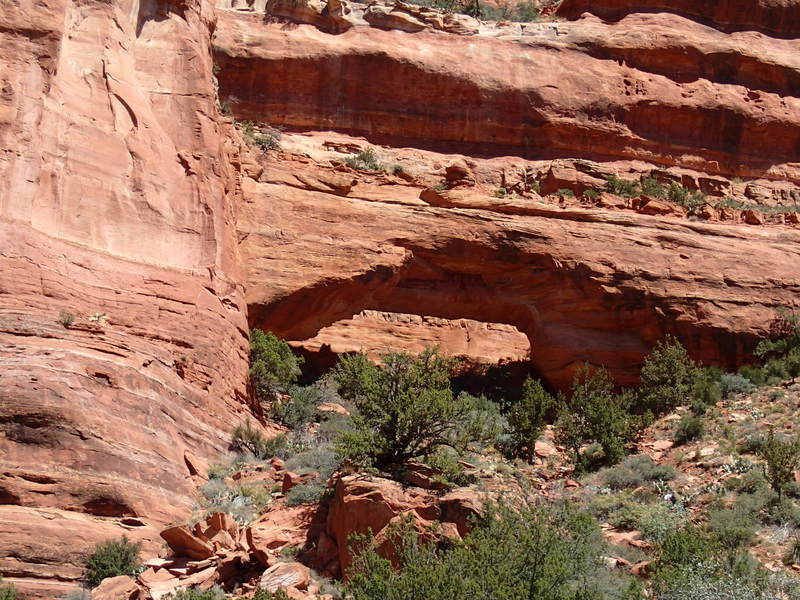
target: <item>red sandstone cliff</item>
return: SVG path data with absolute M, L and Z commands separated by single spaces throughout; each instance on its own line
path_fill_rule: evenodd
M 654 14 L 664 3 L 591 2 L 592 15 L 574 21 L 496 27 L 383 7 L 354 24 L 321 5 L 303 14 L 315 24 L 266 23 L 263 14 L 216 11 L 209 0 L 11 1 L 0 10 L 0 359 L 0 571 L 30 594 L 56 598 L 80 576 L 83 553 L 96 541 L 122 533 L 152 541 L 161 523 L 186 518 L 193 501 L 195 472 L 225 449 L 230 431 L 246 414 L 247 327 L 261 325 L 302 344 L 322 329 L 365 309 L 514 325 L 528 337 L 534 366 L 554 384 L 563 386 L 580 360 L 609 364 L 622 382 L 632 381 L 641 357 L 665 332 L 677 333 L 696 357 L 730 366 L 743 361 L 779 305 L 798 305 L 800 233 L 790 222 L 761 227 L 732 222 L 704 223 L 607 207 L 560 206 L 532 192 L 514 201 L 491 197 L 495 188 L 517 186 L 534 172 L 546 194 L 564 186 L 579 192 L 613 174 L 660 174 L 720 197 L 727 194 L 770 205 L 800 203 L 800 46 L 792 37 L 797 3 L 760 0 L 744 12 L 737 3 L 671 3 L 671 14 Z M 240 154 L 230 121 L 216 109 L 212 44 L 223 98 L 233 100 L 234 116 L 283 125 L 303 135 L 287 136 L 285 152 L 260 156 L 258 165 Z M 408 167 L 406 176 L 360 173 L 340 165 L 351 149 L 383 143 L 381 154 Z M 472 181 L 457 191 L 430 193 L 449 165 L 469 159 Z M 577 19 L 586 9 L 580 2 L 564 1 L 562 15 Z M 68 328 L 58 322 L 61 310 L 76 317 Z M 389 335 L 371 328 L 377 348 Z M 314 130 L 350 132 L 366 141 Z
M 245 395 L 247 323 L 234 229 L 237 186 L 231 165 L 234 152 L 216 112 L 209 46 L 214 14 L 210 1 L 165 2 L 48 0 L 44 2 L 6 2 L 0 10 L 0 179 L 0 437 L 0 572 L 27 592 L 57 598 L 82 572 L 83 555 L 97 540 L 121 534 L 158 538 L 154 525 L 187 516 L 195 492 L 184 453 L 213 457 L 225 448 L 230 429 L 241 420 Z M 75 321 L 68 329 L 57 322 L 61 310 L 74 315 Z

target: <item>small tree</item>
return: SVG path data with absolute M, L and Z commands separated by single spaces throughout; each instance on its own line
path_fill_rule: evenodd
M 428 348 L 417 356 L 406 353 L 391 353 L 383 356 L 380 366 L 373 364 L 362 354 L 343 356 L 332 374 L 342 397 L 353 402 L 359 412 L 354 417 L 355 432 L 343 434 L 339 448 L 351 459 L 383 469 L 393 470 L 410 458 L 425 458 L 442 446 L 448 446 L 460 452 L 471 442 L 492 440 L 498 433 L 498 413 L 488 414 L 492 403 L 463 394 L 454 397 L 450 384 L 450 374 L 454 366 L 454 361 L 439 354 L 437 349 Z
M 128 541 L 127 535 L 118 540 L 108 540 L 97 545 L 87 560 L 86 582 L 92 587 L 96 587 L 105 578 L 123 575 L 135 575 L 141 565 L 140 561 L 141 543 Z
M 6 585 L 2 585 L 3 578 L 0 574 L 0 600 L 17 600 L 17 591 L 15 586 L 11 584 Z
M 576 374 L 573 384 L 572 396 L 569 403 L 562 400 L 555 428 L 556 434 L 556 441 L 570 449 L 577 468 L 581 471 L 588 466 L 580 451 L 583 446 L 591 442 L 597 442 L 603 449 L 605 461 L 609 464 L 616 464 L 624 457 L 626 445 L 633 441 L 644 427 L 649 423 L 650 415 L 631 415 L 630 410 L 634 398 L 630 391 L 615 395 L 613 381 L 605 368 L 594 370 L 586 363 Z
M 775 436 L 774 429 L 770 428 L 768 437 L 762 444 L 758 451 L 759 456 L 765 460 L 764 471 L 765 477 L 772 487 L 778 494 L 780 500 L 782 496 L 783 489 L 792 479 L 800 461 L 800 439 L 796 438 L 790 439 L 780 439 Z
M 555 400 L 544 388 L 539 380 L 534 380 L 528 377 L 523 384 L 523 391 L 521 399 L 511 410 L 508 415 L 508 420 L 511 431 L 513 449 L 516 454 L 530 461 L 534 455 L 535 443 L 544 429 L 546 415 L 555 405 Z
M 264 333 L 259 329 L 251 330 L 250 345 L 250 379 L 259 401 L 271 401 L 274 397 L 276 391 L 284 389 L 297 380 L 301 373 L 300 368 L 304 361 L 302 357 L 297 357 L 292 351 L 288 344 L 271 333 Z
M 666 412 L 690 401 L 693 395 L 694 388 L 700 374 L 697 366 L 677 339 L 669 335 L 663 340 L 658 342 L 653 350 L 646 358 L 641 371 L 642 392 L 644 405 L 655 413 Z

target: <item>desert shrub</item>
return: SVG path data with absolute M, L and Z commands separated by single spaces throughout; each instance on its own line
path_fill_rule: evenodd
M 673 437 L 676 445 L 681 445 L 701 437 L 704 432 L 704 423 L 701 417 L 690 414 L 685 414 L 681 418 L 676 427 Z
M 2 585 L 3 578 L 0 574 L 0 600 L 16 600 L 18 594 L 15 586 L 11 584 Z
M 739 368 L 739 374 L 748 380 L 757 388 L 766 384 L 766 376 L 764 371 L 760 366 L 750 365 L 746 365 Z
M 118 540 L 108 540 L 97 545 L 87 559 L 85 579 L 90 587 L 96 587 L 103 579 L 123 575 L 136 575 L 141 566 L 140 556 L 141 550 L 141 542 L 131 542 L 125 535 Z
M 784 495 L 790 498 L 796 499 L 800 499 L 800 482 L 790 481 L 784 485 L 783 490 Z
M 641 389 L 643 405 L 655 413 L 663 413 L 690 402 L 697 382 L 700 376 L 697 366 L 677 339 L 668 335 L 665 339 L 658 342 L 653 350 L 645 359 L 641 372 Z
M 338 467 L 341 460 L 339 456 L 335 451 L 331 444 L 321 443 L 312 446 L 309 450 L 297 454 L 290 458 L 286 463 L 285 468 L 290 471 L 300 473 L 300 474 L 314 472 L 318 473 L 321 480 L 327 480 Z
M 349 156 L 344 159 L 345 164 L 356 169 L 368 171 L 379 171 L 383 170 L 383 166 L 379 161 L 373 148 L 367 147 L 354 154 Z
M 720 381 L 720 389 L 723 397 L 726 398 L 732 395 L 743 394 L 747 394 L 752 392 L 757 388 L 750 380 L 739 374 L 726 373 L 721 376 Z
M 716 405 L 722 398 L 722 393 L 719 381 L 722 374 L 718 369 L 712 368 L 701 368 L 696 371 L 696 377 L 692 392 L 692 401 L 691 406 L 692 412 L 696 415 L 703 415 L 709 407 Z
M 671 465 L 660 465 L 654 462 L 649 456 L 643 455 L 627 457 L 623 462 L 613 467 L 602 470 L 598 474 L 605 485 L 613 490 L 631 489 L 639 487 L 646 482 L 671 480 L 675 477 L 676 471 Z
M 258 429 L 252 426 L 251 422 L 248 420 L 245 425 L 240 425 L 235 428 L 232 434 L 231 449 L 237 452 L 242 452 L 253 456 L 258 459 L 270 458 L 275 456 L 286 457 L 286 449 L 288 444 L 288 440 L 286 434 L 281 434 L 267 440 Z
M 767 524 L 780 526 L 789 525 L 796 528 L 800 523 L 800 510 L 791 499 L 784 497 L 768 502 L 766 511 L 763 516 L 762 521 Z
M 790 309 L 782 309 L 770 325 L 770 339 L 762 340 L 756 348 L 756 355 L 764 359 L 786 357 L 800 351 L 800 313 Z
M 323 482 L 317 480 L 292 487 L 287 494 L 286 499 L 287 506 L 294 506 L 304 504 L 310 504 L 318 502 L 325 492 L 326 487 Z
M 628 197 L 637 196 L 640 192 L 640 187 L 639 182 L 620 179 L 613 175 L 607 179 L 605 186 L 605 190 L 610 193 L 621 196 Z
M 493 192 L 493 196 L 497 198 L 503 198 L 507 197 L 508 193 L 506 189 L 507 188 L 498 188 Z
M 784 486 L 794 479 L 794 471 L 798 468 L 800 461 L 800 438 L 784 439 L 775 436 L 774 429 L 770 428 L 769 434 L 759 449 L 758 454 L 765 461 L 764 474 L 771 487 L 778 493 L 779 499 L 782 495 Z
M 457 454 L 450 448 L 444 447 L 425 458 L 425 463 L 441 473 L 441 480 L 445 483 L 458 486 L 463 486 L 468 485 L 474 482 L 474 478 L 467 475 L 463 466 L 458 462 L 459 458 Z
M 790 544 L 786 552 L 783 557 L 784 564 L 789 565 L 800 564 L 800 538 L 795 538 Z
M 58 317 L 57 322 L 65 328 L 69 328 L 73 324 L 75 319 L 74 315 L 64 310 L 61 310 Z
M 523 385 L 522 395 L 520 399 L 510 410 L 508 416 L 508 423 L 512 444 L 512 451 L 514 455 L 523 457 L 529 461 L 533 459 L 535 444 L 545 427 L 545 418 L 548 412 L 555 407 L 555 399 L 545 390 L 540 381 L 527 377 Z
M 570 600 L 580 598 L 602 600 L 639 598 L 639 587 L 629 579 L 608 569 L 602 560 L 602 546 L 598 528 L 588 515 L 558 509 L 526 508 L 516 511 L 505 508 L 490 511 L 462 541 L 449 549 L 422 542 L 411 530 L 397 531 L 395 547 L 398 554 L 399 569 L 394 570 L 388 560 L 380 557 L 371 547 L 369 538 L 360 537 L 353 540 L 354 556 L 346 585 L 346 595 L 354 600 L 406 600 L 410 598 L 424 598 L 428 600 L 449 600 L 460 598 L 480 600 L 540 598 L 550 600 Z
M 641 532 L 645 539 L 658 543 L 664 540 L 669 533 L 679 527 L 682 523 L 682 518 L 675 513 L 668 505 L 662 503 L 654 504 L 631 503 L 609 515 L 608 522 L 613 526 L 619 529 L 632 531 L 637 530 Z
M 715 551 L 712 541 L 694 526 L 690 525 L 685 527 L 675 529 L 667 533 L 658 547 L 658 557 L 655 564 L 655 570 L 663 579 L 666 571 L 676 571 L 689 566 L 700 564 L 710 559 Z
M 734 508 L 713 510 L 709 514 L 709 526 L 712 539 L 722 547 L 731 550 L 737 549 L 750 543 L 754 537 L 757 524 L 756 516 L 751 511 L 744 509 L 739 506 L 734 506 Z
M 266 333 L 255 328 L 251 331 L 250 344 L 250 379 L 257 397 L 261 402 L 268 402 L 272 400 L 276 392 L 286 388 L 299 377 L 303 358 L 295 356 L 288 344 L 270 332 Z
M 672 181 L 660 196 L 669 201 L 678 204 L 688 209 L 690 212 L 697 209 L 705 203 L 705 195 L 698 191 L 692 193 L 685 187 Z
M 333 376 L 343 398 L 354 403 L 359 413 L 353 417 L 354 432 L 341 435 L 339 446 L 341 453 L 355 461 L 382 469 L 394 470 L 408 459 L 427 457 L 443 446 L 449 446 L 460 452 L 475 442 L 493 442 L 499 433 L 501 419 L 498 408 L 491 402 L 462 393 L 455 398 L 449 380 L 455 362 L 439 354 L 437 349 L 428 348 L 416 356 L 406 353 L 391 353 L 383 356 L 380 365 L 374 365 L 363 353 L 343 356 L 334 370 Z
M 737 452 L 741 454 L 757 454 L 764 442 L 765 438 L 761 433 L 752 433 L 745 436 L 737 445 Z
M 265 588 L 259 588 L 255 593 L 252 598 L 252 600 L 291 600 L 287 593 L 283 588 L 280 588 L 274 592 L 272 592 Z
M 263 151 L 275 150 L 280 149 L 282 136 L 280 130 L 270 127 L 263 127 L 259 132 L 254 134 L 251 143 Z
M 593 442 L 600 444 L 603 449 L 605 461 L 609 464 L 616 464 L 625 456 L 626 446 L 635 440 L 641 431 L 648 423 L 648 418 L 631 414 L 630 410 L 634 402 L 633 395 L 628 393 L 614 394 L 613 382 L 607 370 L 603 369 L 592 370 L 587 364 L 575 374 L 570 403 L 562 401 L 555 426 L 556 441 L 569 449 L 578 470 L 585 470 L 588 466 L 580 450 L 586 444 Z
M 595 200 L 599 198 L 600 194 L 601 193 L 596 190 L 592 189 L 588 189 L 583 192 L 583 196 L 591 200 Z
M 731 485 L 731 490 L 743 493 L 752 494 L 766 490 L 768 488 L 768 484 L 759 469 L 754 468 L 746 472 L 739 478 L 732 478 L 728 481 L 735 481 Z
M 665 584 L 661 583 L 655 596 L 656 600 L 776 600 L 780 598 L 798 598 L 793 595 L 786 595 L 787 590 L 792 594 L 796 594 L 797 584 L 779 577 L 764 575 L 758 579 L 726 571 L 726 565 L 718 561 L 687 567 Z
M 293 429 L 298 429 L 306 425 L 314 419 L 317 413 L 317 407 L 322 401 L 322 392 L 317 385 L 308 386 L 293 386 L 288 390 L 288 394 L 273 401 L 270 407 L 270 416 L 276 421 Z
M 575 195 L 573 191 L 569 189 L 561 189 L 557 190 L 556 195 L 563 197 L 575 197 Z
M 225 595 L 222 589 L 218 586 L 214 586 L 205 590 L 200 590 L 196 588 L 185 588 L 181 589 L 166 597 L 172 600 L 225 600 Z

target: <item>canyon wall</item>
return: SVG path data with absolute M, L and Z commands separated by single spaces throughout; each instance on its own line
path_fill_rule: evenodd
M 27 595 L 55 598 L 73 587 L 82 573 L 85 554 L 97 541 L 122 534 L 153 541 L 161 523 L 187 517 L 194 501 L 193 469 L 226 449 L 231 429 L 245 418 L 248 325 L 234 233 L 237 180 L 233 167 L 236 150 L 216 112 L 210 48 L 213 6 L 205 0 L 47 1 L 13 0 L 0 9 L 0 261 L 0 572 Z
M 303 14 L 290 18 L 237 9 L 245 2 L 198 0 L 10 0 L 0 10 L 0 465 L 0 572 L 32 597 L 54 598 L 77 586 L 85 554 L 97 541 L 127 533 L 157 553 L 156 532 L 162 524 L 190 516 L 206 463 L 227 449 L 231 429 L 248 417 L 247 327 L 268 328 L 300 345 L 353 349 L 352 330 L 372 349 L 391 347 L 403 327 L 418 332 L 417 323 L 353 322 L 362 311 L 503 324 L 503 335 L 518 329 L 514 352 L 530 350 L 533 366 L 555 387 L 567 387 L 575 367 L 585 360 L 610 366 L 620 383 L 634 383 L 643 354 L 668 332 L 678 335 L 696 358 L 732 368 L 745 361 L 779 307 L 799 304 L 800 231 L 789 219 L 761 225 L 691 220 L 673 206 L 648 216 L 616 197 L 594 207 L 546 195 L 564 187 L 579 194 L 615 173 L 632 178 L 651 173 L 722 197 L 729 193 L 766 205 L 800 204 L 800 46 L 789 38 L 795 3 L 759 0 L 752 11 L 703 11 L 677 3 L 670 14 L 657 14 L 660 4 L 591 3 L 595 16 L 567 0 L 561 12 L 576 21 L 497 26 L 403 7 L 289 3 Z M 236 117 L 285 127 L 283 150 L 247 150 L 222 107 Z M 375 146 L 388 171 L 372 172 L 345 165 L 348 154 Z M 431 335 L 478 354 L 446 330 Z M 302 20 L 338 26 L 335 34 Z

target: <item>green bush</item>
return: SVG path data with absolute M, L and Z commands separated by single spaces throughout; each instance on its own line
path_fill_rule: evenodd
M 504 508 L 490 509 L 464 540 L 448 549 L 420 542 L 414 532 L 407 529 L 396 532 L 395 545 L 399 564 L 396 570 L 372 549 L 369 538 L 359 537 L 352 540 L 354 556 L 346 584 L 346 596 L 355 600 L 451 600 L 455 599 L 486 600 L 507 599 L 575 600 L 582 598 L 597 600 L 618 600 L 639 598 L 640 587 L 621 573 L 612 573 L 603 561 L 603 547 L 598 527 L 588 515 L 558 509 L 526 508 L 519 511 Z
M 288 492 L 286 498 L 286 502 L 288 506 L 294 506 L 304 504 L 311 504 L 319 502 L 327 488 L 323 482 L 318 480 L 294 486 Z
M 333 377 L 343 398 L 354 403 L 359 413 L 353 417 L 354 432 L 341 435 L 339 446 L 341 454 L 356 462 L 386 470 L 396 470 L 408 459 L 428 457 L 444 445 L 461 452 L 474 442 L 494 442 L 500 432 L 501 417 L 496 406 L 489 401 L 462 394 L 455 398 L 449 380 L 455 362 L 440 355 L 437 349 L 428 348 L 417 356 L 406 353 L 391 353 L 383 356 L 381 365 L 374 365 L 363 353 L 343 356 L 334 370 Z
M 301 373 L 300 367 L 303 363 L 303 358 L 295 356 L 288 344 L 270 332 L 266 333 L 255 328 L 251 331 L 250 344 L 250 379 L 257 397 L 261 402 L 269 402 L 273 400 L 276 391 L 284 389 L 297 380 Z
M 695 362 L 689 356 L 685 349 L 676 338 L 668 335 L 665 339 L 658 342 L 653 350 L 645 359 L 641 372 L 641 389 L 643 405 L 655 413 L 664 413 L 684 404 L 688 404 L 692 398 L 700 373 Z
M 463 466 L 458 461 L 458 456 L 452 449 L 444 447 L 439 449 L 436 453 L 432 454 L 425 458 L 425 464 L 441 472 L 441 480 L 445 483 L 458 486 L 465 486 L 474 482 L 474 478 L 466 474 Z
M 702 563 L 711 558 L 715 551 L 713 543 L 696 527 L 690 525 L 683 528 L 679 528 L 668 532 L 658 547 L 658 558 L 655 564 L 655 572 L 660 573 L 663 580 L 665 571 L 675 571 L 687 567 Z
M 287 436 L 283 433 L 267 440 L 259 430 L 252 426 L 251 422 L 248 420 L 245 425 L 240 425 L 235 428 L 232 434 L 231 449 L 237 452 L 248 454 L 258 459 L 264 459 L 277 456 L 285 458 L 285 453 L 288 443 Z
M 720 370 L 715 368 L 699 368 L 696 373 L 696 377 L 692 393 L 693 399 L 691 404 L 692 412 L 699 416 L 704 414 L 708 408 L 716 405 L 722 398 L 722 393 L 719 381 L 722 374 Z
M 591 200 L 595 200 L 599 198 L 601 193 L 596 190 L 592 189 L 588 189 L 583 192 L 583 196 Z
M 2 585 L 3 578 L 0 574 L 0 600 L 16 600 L 18 594 L 15 586 L 11 584 Z
M 108 540 L 97 545 L 87 559 L 85 580 L 92 587 L 96 587 L 104 578 L 126 575 L 135 576 L 141 565 L 140 557 L 141 543 L 128 541 L 127 535 L 118 540 Z
M 800 465 L 800 438 L 782 439 L 775 436 L 774 429 L 770 428 L 769 434 L 759 449 L 758 454 L 765 461 L 764 474 L 771 487 L 778 493 L 779 499 L 782 495 L 784 486 L 794 480 L 794 472 Z
M 345 164 L 355 169 L 374 172 L 383 170 L 383 166 L 379 161 L 373 148 L 368 147 L 361 150 L 357 153 L 349 156 L 344 159 Z
M 606 486 L 613 490 L 634 489 L 647 482 L 658 481 L 667 481 L 675 478 L 676 470 L 670 465 L 660 465 L 654 462 L 649 456 L 643 455 L 627 457 L 623 462 L 613 467 L 604 469 L 597 474 Z
M 172 600 L 225 600 L 225 595 L 222 589 L 218 586 L 214 586 L 205 590 L 201 590 L 194 588 L 187 588 L 181 589 L 166 597 Z
M 637 196 L 640 192 L 640 187 L 639 182 L 620 179 L 613 175 L 606 180 L 605 189 L 609 193 L 621 196 L 628 197 Z
M 605 461 L 609 464 L 616 464 L 625 456 L 626 446 L 634 441 L 641 431 L 650 421 L 648 416 L 633 415 L 630 411 L 635 398 L 629 393 L 615 394 L 611 377 L 606 369 L 592 370 L 587 363 L 575 375 L 570 403 L 562 401 L 555 427 L 556 441 L 569 449 L 578 470 L 584 470 L 589 467 L 580 451 L 583 446 L 592 442 L 600 444 L 603 450 Z
M 750 380 L 741 375 L 737 374 L 726 373 L 721 376 L 720 381 L 720 387 L 721 393 L 724 398 L 727 398 L 732 395 L 745 394 L 753 392 L 756 388 Z
M 756 516 L 751 512 L 736 506 L 729 509 L 721 509 L 710 511 L 709 516 L 709 523 L 712 539 L 725 549 L 734 550 L 749 544 L 753 540 L 757 524 Z
M 283 588 L 280 588 L 274 592 L 270 592 L 270 591 L 264 588 L 259 588 L 253 596 L 251 600 L 291 600 L 287 593 Z
M 796 538 L 790 543 L 789 547 L 784 555 L 783 560 L 784 564 L 789 565 L 800 564 L 800 538 Z
M 278 398 L 270 405 L 270 416 L 276 421 L 292 429 L 299 429 L 311 422 L 317 416 L 317 407 L 322 401 L 322 392 L 318 386 L 313 385 L 304 387 L 298 386 L 292 386 L 285 397 Z
M 704 424 L 702 418 L 691 414 L 685 414 L 680 420 L 676 427 L 673 437 L 676 445 L 681 445 L 699 438 L 704 434 Z
M 545 418 L 548 412 L 555 407 L 555 399 L 545 390 L 540 381 L 527 377 L 523 385 L 522 398 L 509 410 L 508 421 L 512 443 L 512 451 L 514 455 L 523 457 L 529 461 L 533 460 L 535 444 L 545 427 Z
M 575 197 L 575 195 L 573 191 L 569 189 L 561 189 L 557 190 L 556 195 L 563 197 Z

